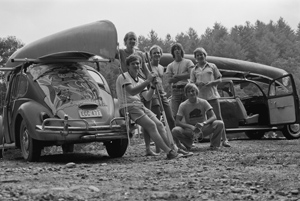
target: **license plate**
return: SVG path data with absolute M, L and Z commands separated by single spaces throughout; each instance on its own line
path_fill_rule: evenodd
M 87 118 L 98 117 L 102 117 L 102 114 L 100 109 L 95 109 L 97 110 L 79 110 L 79 116 L 82 118 Z

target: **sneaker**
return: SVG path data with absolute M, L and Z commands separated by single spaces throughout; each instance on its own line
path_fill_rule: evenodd
M 225 147 L 231 147 L 231 146 L 227 140 L 225 141 L 223 141 L 222 146 Z
M 172 160 L 170 159 L 175 159 L 179 158 L 183 156 L 182 154 L 179 154 L 173 150 L 171 150 L 167 155 L 167 159 Z
M 183 157 L 188 157 L 193 155 L 193 152 L 189 152 L 182 149 L 178 149 L 178 153 L 183 155 Z

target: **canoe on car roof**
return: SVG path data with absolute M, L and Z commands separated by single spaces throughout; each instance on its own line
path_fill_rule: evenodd
M 113 23 L 107 20 L 102 20 L 68 29 L 54 34 L 40 39 L 36 41 L 26 45 L 14 53 L 9 59 L 5 66 L 6 67 L 15 67 L 19 66 L 22 62 L 12 62 L 12 59 L 37 59 L 44 58 L 50 55 L 59 55 L 59 52 L 62 58 L 65 55 L 72 56 L 73 54 L 74 57 L 79 56 L 80 53 L 82 57 L 88 57 L 92 55 L 96 55 L 106 59 L 114 59 L 116 54 L 118 41 L 117 40 L 117 32 L 115 27 Z
M 249 79 L 259 79 L 264 78 L 267 80 L 265 81 L 270 80 L 278 78 L 288 73 L 285 70 L 278 68 L 270 66 L 252 62 L 234 59 L 228 58 L 219 57 L 211 56 L 207 56 L 207 61 L 216 65 L 222 74 L 223 77 L 245 77 Z M 167 65 L 173 61 L 173 58 L 171 54 L 163 54 L 163 55 L 160 62 L 161 65 L 166 67 Z M 195 63 L 196 63 L 195 59 L 193 54 L 185 54 L 184 57 L 191 60 Z

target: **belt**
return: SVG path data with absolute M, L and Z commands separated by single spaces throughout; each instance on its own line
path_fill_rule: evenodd
M 187 85 L 173 85 L 172 88 L 175 88 L 180 89 L 185 87 Z

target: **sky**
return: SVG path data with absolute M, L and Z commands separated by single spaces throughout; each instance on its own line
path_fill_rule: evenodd
M 24 43 L 27 44 L 43 37 L 74 27 L 101 20 L 109 20 L 115 24 L 118 34 L 118 40 L 121 46 L 123 45 L 123 39 L 125 34 L 130 31 L 134 31 L 138 35 L 148 36 L 151 30 L 155 31 L 159 37 L 164 39 L 168 33 L 174 39 L 177 34 L 187 32 L 189 28 L 194 28 L 200 37 L 207 28 L 213 28 L 215 23 L 219 23 L 229 30 L 236 25 L 245 25 L 247 21 L 254 25 L 257 20 L 266 23 L 273 21 L 275 24 L 281 17 L 295 32 L 300 21 L 300 0 L 0 0 L 0 37 L 15 36 Z

